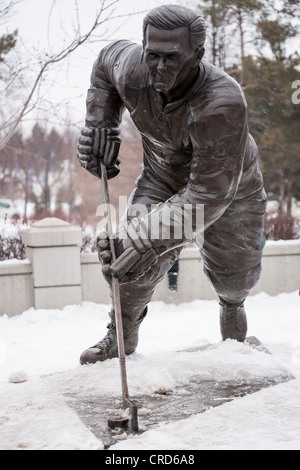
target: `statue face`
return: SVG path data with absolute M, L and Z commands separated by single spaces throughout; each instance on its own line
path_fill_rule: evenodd
M 183 95 L 186 89 L 190 84 L 191 73 L 198 73 L 199 60 L 195 51 L 191 48 L 188 27 L 181 27 L 174 30 L 161 30 L 149 25 L 146 30 L 145 45 L 145 60 L 149 70 L 152 83 L 158 92 L 165 94 L 167 96 L 178 95 L 178 90 Z

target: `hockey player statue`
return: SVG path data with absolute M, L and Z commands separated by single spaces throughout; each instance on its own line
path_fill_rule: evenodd
M 106 46 L 100 53 L 94 65 L 87 97 L 86 123 L 79 140 L 78 155 L 81 166 L 95 176 L 100 178 L 99 157 L 107 168 L 108 178 L 116 177 L 119 172 L 118 152 L 120 144 L 119 127 L 123 111 L 127 109 L 141 136 L 143 147 L 143 165 L 130 198 L 126 214 L 120 221 L 115 236 L 117 259 L 112 265 L 108 242 L 103 235 L 99 237 L 99 255 L 107 280 L 113 273 L 119 280 L 126 355 L 132 354 L 137 347 L 139 328 L 147 312 L 147 308 L 156 287 L 179 257 L 183 246 L 193 241 L 199 246 L 206 275 L 219 298 L 221 331 L 223 341 L 230 338 L 242 342 L 246 339 L 247 321 L 244 306 L 245 299 L 260 277 L 262 252 L 264 245 L 263 231 L 266 197 L 257 158 L 257 147 L 248 129 L 246 101 L 239 84 L 227 74 L 204 59 L 206 30 L 204 19 L 196 12 L 182 6 L 166 5 L 149 11 L 144 20 L 142 46 L 126 40 L 120 40 Z M 94 363 L 118 356 L 115 319 L 112 308 L 107 335 L 81 355 L 81 364 Z M 182 215 L 188 206 L 191 230 L 182 230 L 179 237 L 178 224 L 183 224 L 186 217 Z M 203 208 L 204 217 L 200 225 L 196 216 L 198 206 Z M 168 228 L 164 224 L 164 215 L 172 212 Z M 144 213 L 137 213 L 136 206 L 145 208 Z

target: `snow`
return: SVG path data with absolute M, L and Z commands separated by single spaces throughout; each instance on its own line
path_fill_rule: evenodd
M 0 261 L 0 267 L 4 266 L 17 265 L 28 265 L 30 264 L 30 260 L 26 259 L 25 260 L 21 260 L 14 258 L 12 259 Z
M 24 371 L 20 371 L 18 372 L 12 373 L 10 377 L 9 378 L 9 382 L 11 383 L 15 383 L 15 384 L 19 383 L 23 383 L 28 381 L 28 377 Z
M 178 305 L 155 302 L 150 304 L 149 313 L 142 326 L 138 351 L 127 359 L 129 391 L 134 396 L 175 390 L 175 386 L 188 384 L 191 379 L 219 381 L 268 377 L 276 378 L 284 371 L 289 370 L 297 379 L 233 401 L 183 420 L 168 424 L 162 423 L 156 428 L 121 441 L 110 450 L 162 450 L 231 449 L 300 450 L 300 299 L 297 292 L 272 297 L 263 293 L 248 298 L 246 305 L 249 323 L 249 335 L 255 335 L 271 350 L 272 356 L 256 350 L 247 345 L 232 341 L 220 342 L 217 301 L 199 301 Z M 81 367 L 77 362 L 82 351 L 99 340 L 106 331 L 108 306 L 87 302 L 82 305 L 69 306 L 61 310 L 28 310 L 21 315 L 10 318 L 6 316 L 0 318 L 0 449 L 11 450 L 101 450 L 104 446 L 83 424 L 77 415 L 65 403 L 63 393 L 87 393 L 120 397 L 121 391 L 118 359 Z M 188 352 L 184 350 L 211 343 L 210 347 L 202 351 Z
M 294 239 L 290 240 L 268 240 L 266 243 L 267 246 L 280 246 L 278 245 L 285 246 L 296 245 L 300 245 L 300 239 Z

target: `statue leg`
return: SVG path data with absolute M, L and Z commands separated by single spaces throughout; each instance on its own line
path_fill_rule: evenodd
M 147 306 L 151 299 L 157 285 L 164 277 L 181 253 L 181 248 L 169 252 L 159 258 L 158 262 L 138 280 L 127 283 L 120 286 L 120 295 L 122 314 L 125 349 L 125 353 L 130 356 L 135 350 L 138 343 L 138 334 L 139 328 L 147 313 Z M 157 180 L 151 181 L 144 177 L 140 177 L 136 187 L 131 196 L 128 205 L 126 213 L 119 222 L 124 224 L 123 220 L 129 219 L 138 216 L 137 212 L 143 211 L 148 212 L 151 210 L 151 205 L 164 201 L 173 195 Z M 110 322 L 108 326 L 108 331 L 105 337 L 95 345 L 84 352 L 81 356 L 80 360 L 81 364 L 93 363 L 119 356 L 118 355 L 116 328 L 113 308 L 110 314 Z
M 147 306 L 151 299 L 157 285 L 164 277 L 179 256 L 181 250 L 179 249 L 167 253 L 166 255 L 160 257 L 158 263 L 155 264 L 151 270 L 146 273 L 142 277 L 135 281 L 124 284 L 120 286 L 120 292 L 125 350 L 126 355 L 130 355 L 135 351 L 138 344 L 138 334 L 140 326 L 147 313 Z M 110 313 L 110 322 L 108 325 L 108 331 L 105 337 L 95 345 L 84 352 L 81 356 L 80 360 L 81 364 L 101 362 L 114 357 L 118 357 L 118 351 L 114 310 L 112 309 Z
M 261 192 L 248 199 L 237 200 L 232 203 L 223 216 L 205 231 L 203 245 L 200 249 L 204 265 L 204 270 L 213 288 L 219 296 L 221 308 L 220 319 L 222 336 L 224 340 L 229 338 L 244 342 L 247 331 L 247 321 L 244 306 L 244 301 L 260 278 L 262 253 L 265 242 L 263 237 L 264 217 L 266 205 L 265 192 Z

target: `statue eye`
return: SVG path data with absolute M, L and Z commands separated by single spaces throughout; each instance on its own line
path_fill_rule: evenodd
M 148 52 L 147 55 L 147 59 L 151 60 L 155 60 L 159 57 L 156 53 L 152 52 Z

